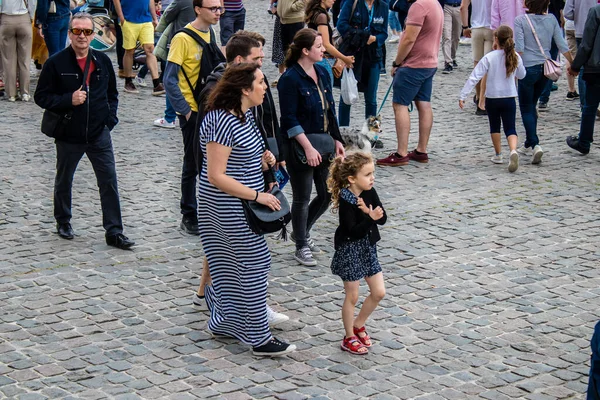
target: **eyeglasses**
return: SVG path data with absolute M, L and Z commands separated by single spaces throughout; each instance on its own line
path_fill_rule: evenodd
M 213 7 L 201 7 L 209 10 L 213 13 L 216 14 L 219 12 L 220 14 L 224 14 L 225 13 L 225 9 L 224 7 L 220 7 L 217 6 Z
M 83 33 L 87 38 L 87 36 L 91 36 L 94 32 L 94 30 L 92 29 L 84 29 L 76 28 L 72 28 L 71 27 L 70 32 L 76 36 L 80 36 Z

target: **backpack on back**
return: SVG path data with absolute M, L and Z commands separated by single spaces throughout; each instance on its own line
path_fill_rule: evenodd
M 197 104 L 202 90 L 206 84 L 206 80 L 215 67 L 226 60 L 216 42 L 214 31 L 210 28 L 211 39 L 209 44 L 205 41 L 194 31 L 188 28 L 183 28 L 177 33 L 181 32 L 191 36 L 202 48 L 202 54 L 200 63 L 200 71 L 195 88 L 192 84 L 183 67 L 181 70 L 190 88 L 192 88 L 193 96 Z

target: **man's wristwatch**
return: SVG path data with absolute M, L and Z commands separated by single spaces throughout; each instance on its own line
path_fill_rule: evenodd
M 464 30 L 469 29 L 471 28 L 468 26 L 462 26 L 463 31 Z
M 397 68 L 401 66 L 398 64 L 396 64 L 395 60 L 392 64 L 393 69 L 394 68 Z

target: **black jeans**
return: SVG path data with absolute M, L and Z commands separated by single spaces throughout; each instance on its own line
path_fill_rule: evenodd
M 115 47 L 116 49 L 118 69 L 120 70 L 124 70 L 123 64 L 123 60 L 125 52 L 123 45 L 123 36 L 121 26 L 118 18 L 114 18 L 113 22 L 114 22 L 116 37 L 116 43 Z
M 291 154 L 286 158 L 287 162 L 288 171 L 293 192 L 293 197 L 291 213 L 292 215 L 292 223 L 297 249 L 307 246 L 307 239 L 314 224 L 322 214 L 326 211 L 330 204 L 331 196 L 327 189 L 327 181 L 329 169 L 329 162 L 325 161 L 319 166 L 314 168 L 300 163 Z M 313 181 L 318 195 L 310 202 Z
M 190 119 L 186 121 L 185 116 L 179 115 L 180 126 L 182 131 L 184 150 L 184 154 L 182 170 L 181 185 L 181 198 L 180 202 L 181 212 L 184 217 L 194 222 L 197 222 L 196 180 L 198 173 L 194 156 L 194 135 L 198 134 L 195 130 L 195 124 L 197 116 L 197 112 L 192 112 Z
M 114 157 L 111 137 L 108 128 L 104 128 L 100 136 L 90 143 L 84 144 L 76 144 L 55 140 L 57 156 L 57 171 L 55 179 L 54 196 L 54 215 L 57 223 L 67 223 L 71 220 L 72 188 L 73 176 L 80 160 L 85 153 L 94 169 L 100 194 L 101 205 L 103 217 L 103 225 L 107 236 L 123 232 L 122 222 Z

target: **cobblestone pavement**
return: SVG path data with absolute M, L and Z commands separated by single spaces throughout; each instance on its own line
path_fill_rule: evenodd
M 164 99 L 151 97 L 149 88 L 137 95 L 121 94 L 120 123 L 113 134 L 126 235 L 138 242 L 133 251 L 123 251 L 105 246 L 95 179 L 88 161 L 84 158 L 73 182 L 75 240 L 63 241 L 56 235 L 52 207 L 55 145 L 38 131 L 42 112 L 35 104 L 0 102 L 0 235 L 0 397 L 14 399 L 191 399 L 195 398 L 336 399 L 581 399 L 586 388 L 591 331 L 599 316 L 599 222 L 600 153 L 595 149 L 585 158 L 566 148 L 565 135 L 578 132 L 578 104 L 565 101 L 566 82 L 552 95 L 549 111 L 540 115 L 540 137 L 545 153 L 542 165 L 534 166 L 524 156 L 516 174 L 490 162 L 492 151 L 486 118 L 474 116 L 474 104 L 461 113 L 456 100 L 471 65 L 469 47 L 459 47 L 459 69 L 452 74 L 435 76 L 435 123 L 429 147 L 431 162 L 396 168 L 377 168 L 377 188 L 389 214 L 379 247 L 388 294 L 367 324 L 376 344 L 365 358 L 340 352 L 342 285 L 329 271 L 336 216 L 328 212 L 316 227 L 314 235 L 326 247 L 316 268 L 301 267 L 292 259 L 293 244 L 269 240 L 274 259 L 269 288 L 269 304 L 291 317 L 274 334 L 299 346 L 288 358 L 260 359 L 234 340 L 212 338 L 206 329 L 207 314 L 192 307 L 191 297 L 197 285 L 202 253 L 199 240 L 179 231 L 179 183 L 182 153 L 181 132 L 152 127 L 152 120 L 160 116 Z M 272 18 L 267 17 L 265 0 L 248 5 L 248 27 L 271 37 Z M 395 146 L 390 101 L 383 110 L 385 154 Z M 381 100 L 391 80 L 385 76 L 380 85 Z M 265 71 L 273 80 L 276 69 L 267 61 Z M 363 110 L 358 106 L 353 120 L 359 125 Z M 414 128 L 410 146 L 417 142 Z

